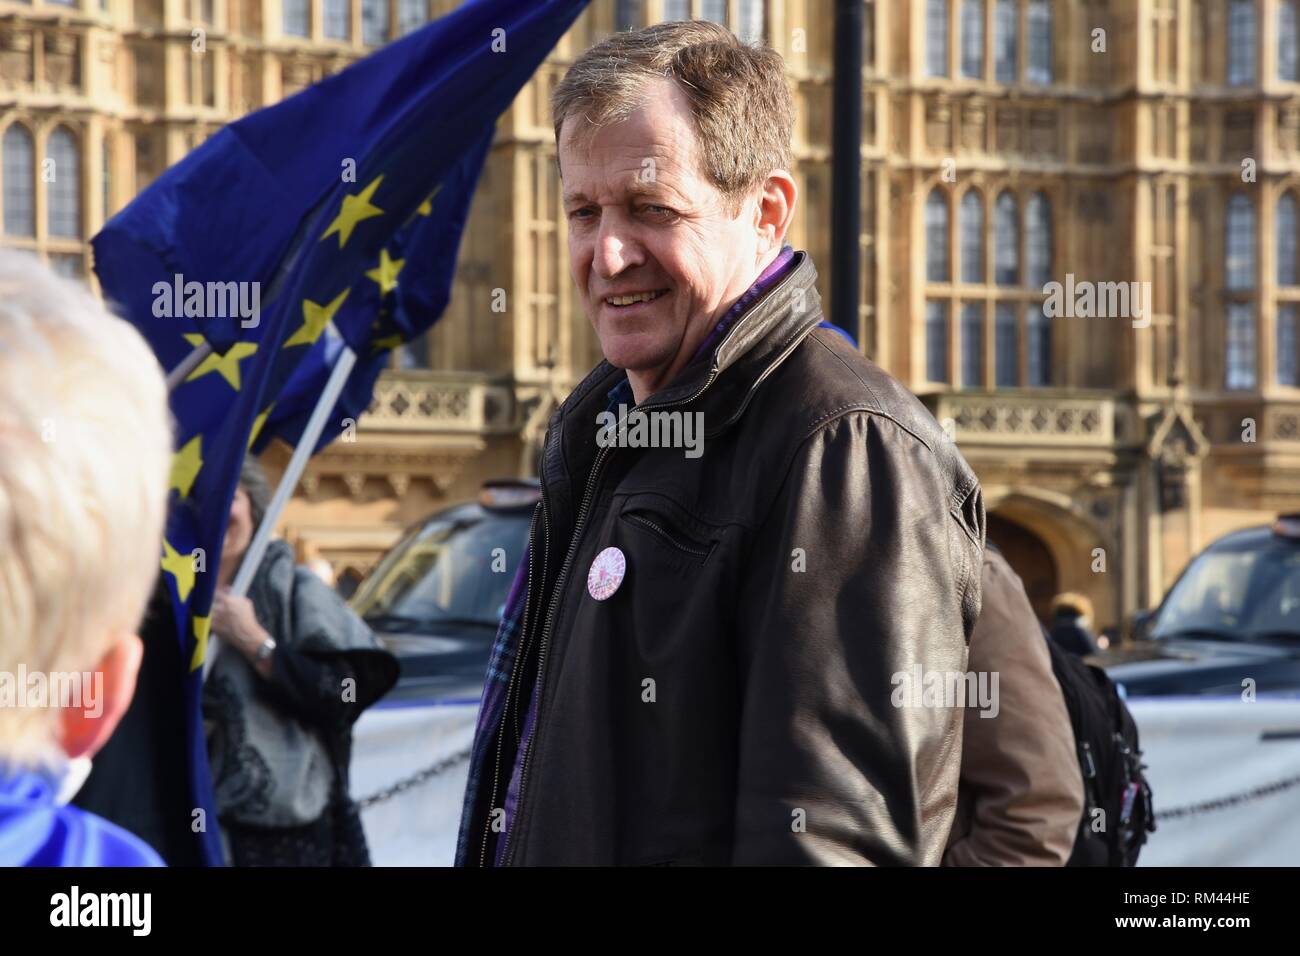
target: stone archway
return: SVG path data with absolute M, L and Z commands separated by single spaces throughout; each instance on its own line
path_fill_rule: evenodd
M 1084 594 L 1093 602 L 1097 630 L 1120 624 L 1120 581 L 1117 554 L 1090 516 L 1077 507 L 1067 495 L 1043 489 L 1015 488 L 985 489 L 989 539 L 1005 551 L 1009 562 L 1023 578 L 1036 614 L 1046 622 L 1051 597 L 1065 590 Z
M 1056 563 L 1049 548 L 1035 534 L 1019 524 L 997 514 L 988 514 L 987 519 L 987 539 L 990 544 L 995 545 L 1021 578 L 1033 609 L 1040 622 L 1048 623 L 1051 598 L 1061 591 Z

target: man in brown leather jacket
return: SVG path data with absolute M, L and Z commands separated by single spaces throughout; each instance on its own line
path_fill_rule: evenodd
M 789 152 L 793 112 L 778 54 L 746 46 L 718 25 L 695 21 L 615 34 L 582 55 L 556 90 L 553 102 L 573 279 L 606 359 L 572 392 L 550 421 L 540 468 L 543 496 L 492 657 L 474 745 L 456 860 L 461 865 L 646 864 L 938 864 L 952 822 L 959 770 L 962 708 L 898 690 L 902 683 L 966 671 L 966 643 L 978 613 L 984 516 L 978 481 L 918 400 L 823 324 L 814 266 L 807 255 L 782 244 L 797 205 Z
M 1020 579 L 999 552 L 991 546 L 985 550 L 982 575 L 982 610 L 969 643 L 968 668 L 975 673 L 998 673 L 999 696 L 995 713 L 971 707 L 966 710 L 957 814 L 943 858 L 945 866 L 1063 866 L 1071 855 L 1083 811 L 1084 789 L 1073 729 L 1062 692 L 1054 675 L 1046 640 Z

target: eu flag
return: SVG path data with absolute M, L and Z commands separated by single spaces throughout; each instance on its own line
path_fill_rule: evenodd
M 357 353 L 357 361 L 313 451 L 320 450 L 358 419 L 371 402 L 376 380 L 389 363 L 390 351 L 422 335 L 441 317 L 450 297 L 454 263 L 472 195 L 492 139 L 491 131 L 465 154 L 380 255 L 380 261 L 366 273 L 336 313 L 333 322 L 300 363 L 277 398 L 252 447 L 258 454 L 274 437 L 296 447 L 342 348 L 347 345 Z
M 313 403 L 320 370 L 309 363 L 295 384 L 295 373 L 311 354 L 330 365 L 324 330 L 332 324 L 361 359 L 343 399 L 355 402 L 365 375 L 377 374 L 384 345 L 418 332 L 444 304 L 468 199 L 497 119 L 586 4 L 586 0 L 471 0 L 452 13 L 275 106 L 258 111 L 224 128 L 157 179 L 92 240 L 97 274 L 106 295 L 147 338 L 164 367 L 172 370 L 198 345 L 213 348 L 170 394 L 178 432 L 171 506 L 162 555 L 184 659 L 191 661 L 186 690 L 190 781 L 205 858 L 216 865 L 221 855 L 200 705 L 202 673 L 224 533 L 243 455 L 283 399 L 279 426 L 290 433 L 295 414 Z M 411 294 L 395 295 L 409 274 L 391 265 L 408 247 L 424 258 L 409 275 Z

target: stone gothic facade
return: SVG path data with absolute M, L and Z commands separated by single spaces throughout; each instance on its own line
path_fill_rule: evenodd
M 1088 594 L 1104 627 L 1157 602 L 1191 555 L 1220 534 L 1300 507 L 1300 17 L 1296 0 L 864 0 L 861 297 L 854 334 L 864 352 L 919 393 L 970 459 L 985 487 L 990 533 L 1022 573 L 1039 612 L 1064 589 Z M 798 110 L 794 147 L 800 204 L 790 240 L 817 261 L 829 299 L 832 0 L 595 0 L 502 118 L 471 213 L 449 311 L 433 332 L 397 353 L 351 443 L 337 442 L 314 460 L 281 524 L 303 555 L 324 555 L 343 575 L 362 575 L 405 526 L 442 506 L 470 498 L 485 478 L 530 474 L 549 414 L 599 357 L 598 345 L 570 288 L 548 95 L 574 57 L 609 31 L 670 18 L 709 17 L 784 55 Z M 88 239 L 111 213 L 224 122 L 286 96 L 456 5 L 457 0 L 0 0 L 0 194 L 5 244 L 34 250 L 68 275 L 88 275 Z M 73 175 L 43 180 L 47 160 Z M 274 470 L 288 457 L 274 448 L 265 458 Z

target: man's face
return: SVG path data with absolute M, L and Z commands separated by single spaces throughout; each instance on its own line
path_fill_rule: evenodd
M 573 134 L 585 120 L 571 116 L 562 127 L 559 145 L 572 276 L 608 361 L 653 383 L 652 391 L 666 384 L 686 364 L 721 314 L 756 280 L 761 255 L 757 197 L 748 198 L 734 217 L 729 202 L 705 176 L 700 167 L 689 103 L 672 80 L 651 80 L 646 104 L 625 120 L 599 129 L 584 139 Z

